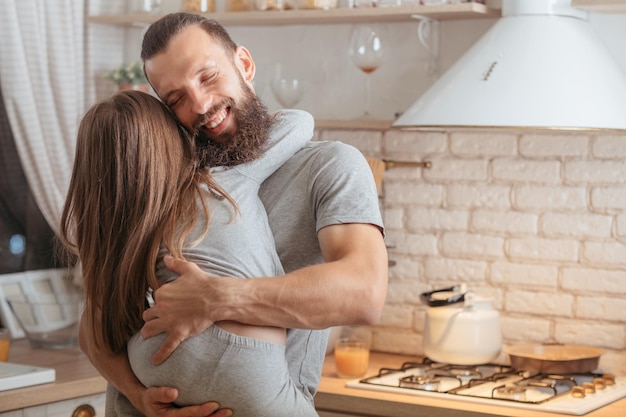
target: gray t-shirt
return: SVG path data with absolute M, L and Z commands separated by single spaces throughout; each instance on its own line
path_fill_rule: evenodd
M 277 251 L 286 273 L 311 265 L 322 263 L 323 259 L 316 233 L 325 226 L 349 223 L 366 223 L 375 225 L 383 229 L 376 188 L 370 168 L 361 152 L 349 145 L 339 142 L 310 142 L 263 183 L 259 194 L 266 208 L 277 247 Z M 311 330 L 293 329 L 288 331 L 287 348 L 286 352 L 291 377 L 304 394 L 313 398 L 319 385 L 328 336 L 328 330 Z
M 215 180 L 237 203 L 239 210 L 238 215 L 229 201 L 208 195 L 206 200 L 208 204 L 210 217 L 208 233 L 200 241 L 193 245 L 187 244 L 199 238 L 206 223 L 204 218 L 198 219 L 191 233 L 187 236 L 183 254 L 186 260 L 196 263 L 203 270 L 213 276 L 225 276 L 247 278 L 281 275 L 285 273 L 277 255 L 275 242 L 269 225 L 265 208 L 259 197 L 259 188 L 263 182 L 300 149 L 310 141 L 314 134 L 314 123 L 310 114 L 300 110 L 284 110 L 277 113 L 265 153 L 258 159 L 251 162 L 231 167 L 215 167 L 210 169 L 211 174 Z M 160 281 L 165 282 L 176 279 L 178 275 L 166 268 L 162 261 L 162 255 L 167 253 L 162 248 L 157 265 L 157 275 Z

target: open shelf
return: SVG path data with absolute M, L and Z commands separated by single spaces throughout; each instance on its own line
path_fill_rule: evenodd
M 578 8 L 590 11 L 591 12 L 618 13 L 626 13 L 626 0 L 572 0 L 572 6 Z
M 380 7 L 376 8 L 338 8 L 327 10 L 316 9 L 272 11 L 258 11 L 207 13 L 203 15 L 217 20 L 225 26 L 265 26 L 344 23 L 358 23 L 371 21 L 382 22 L 406 22 L 421 16 L 436 20 L 453 20 L 487 18 L 496 18 L 500 16 L 500 10 L 487 7 L 482 3 L 470 2 L 466 3 L 420 6 Z M 129 14 L 88 16 L 87 21 L 93 23 L 128 26 L 141 26 L 148 25 L 159 18 L 161 14 L 151 13 L 133 13 Z
M 391 120 L 363 119 L 347 119 L 343 120 L 337 119 L 315 119 L 315 129 L 332 130 L 370 130 L 385 131 L 391 128 L 393 121 Z

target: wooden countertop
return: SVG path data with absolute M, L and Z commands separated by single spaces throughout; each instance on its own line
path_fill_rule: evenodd
M 528 417 L 528 411 L 496 406 L 491 406 L 438 399 L 355 389 L 345 387 L 346 380 L 337 378 L 334 365 L 334 357 L 330 355 L 326 358 L 322 379 L 316 399 L 316 407 L 321 411 L 342 412 L 365 416 L 404 417 L 426 416 L 433 417 L 491 417 L 495 416 Z M 56 368 L 56 382 L 0 392 L 0 412 L 8 411 L 37 405 L 106 392 L 106 382 L 92 366 L 86 356 L 77 349 L 55 350 L 32 349 L 25 340 L 13 341 L 9 358 L 10 362 L 21 363 Z M 368 374 L 375 374 L 381 366 L 396 367 L 405 361 L 415 360 L 418 358 L 391 354 L 373 353 Z M 626 397 L 610 405 L 590 413 L 585 417 L 605 417 L 626 416 Z M 533 412 L 533 417 L 555 417 L 554 413 Z
M 57 350 L 32 349 L 26 339 L 12 341 L 8 362 L 34 365 L 56 369 L 56 382 L 38 385 L 0 392 L 0 412 L 12 410 L 101 393 L 106 391 L 106 382 L 93 367 L 86 356 L 77 348 Z

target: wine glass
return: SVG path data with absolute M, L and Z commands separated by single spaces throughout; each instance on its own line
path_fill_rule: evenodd
M 365 73 L 366 79 L 365 87 L 366 99 L 366 106 L 363 117 L 370 118 L 370 75 L 382 64 L 383 56 L 382 28 L 379 24 L 370 23 L 368 24 L 360 24 L 353 26 L 351 33 L 349 52 L 352 61 L 359 69 Z
M 293 108 L 301 101 L 304 91 L 304 82 L 292 71 L 286 68 L 284 65 L 279 64 L 275 67 L 274 76 L 270 86 L 277 101 L 285 108 Z

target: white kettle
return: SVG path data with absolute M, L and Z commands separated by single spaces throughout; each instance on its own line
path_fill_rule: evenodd
M 424 353 L 430 359 L 436 362 L 458 365 L 475 365 L 489 363 L 498 357 L 502 347 L 502 339 L 499 312 L 493 308 L 492 299 L 476 296 L 472 291 L 468 291 L 466 285 L 462 285 L 437 290 L 421 294 L 421 300 L 430 306 L 427 310 L 423 340 Z

